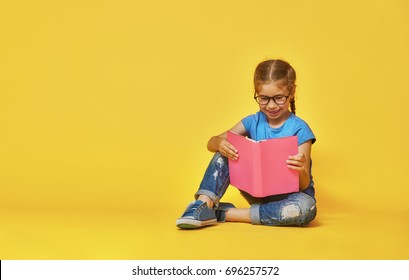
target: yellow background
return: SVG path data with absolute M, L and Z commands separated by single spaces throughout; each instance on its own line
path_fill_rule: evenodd
M 404 0 L 349 1 L 192 1 L 70 0 L 56 1 L 39 0 L 35 1 L 1 1 L 0 10 L 0 259 L 297 259 L 409 259 L 408 147 L 409 115 L 409 2 Z M 257 63 L 268 58 L 281 58 L 290 62 L 298 72 L 297 114 L 308 122 L 315 132 L 317 140 L 313 147 L 313 172 L 316 183 L 319 215 L 309 228 L 284 228 L 255 226 L 244 224 L 224 224 L 198 231 L 179 231 L 174 222 L 192 199 L 211 156 L 206 147 L 208 138 L 229 128 L 242 118 L 257 111 L 257 105 L 252 99 L 252 74 Z M 235 189 L 229 189 L 226 198 L 239 206 L 246 205 Z

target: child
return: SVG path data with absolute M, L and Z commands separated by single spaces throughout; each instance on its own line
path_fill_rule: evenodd
M 196 200 L 189 205 L 181 217 L 177 220 L 176 225 L 183 229 L 196 228 L 215 224 L 219 222 L 231 221 L 267 225 L 288 225 L 301 226 L 306 225 L 316 217 L 316 206 L 314 184 L 311 173 L 312 162 L 310 158 L 311 148 L 316 139 L 308 125 L 301 119 L 295 116 L 295 86 L 296 74 L 294 70 L 287 62 L 280 60 L 266 60 L 257 66 L 254 76 L 254 99 L 259 105 L 260 111 L 243 119 L 229 130 L 257 141 L 272 138 L 298 135 L 298 154 L 290 156 L 287 161 L 288 168 L 299 171 L 299 192 L 270 196 L 262 198 L 256 198 L 242 191 L 240 192 L 250 204 L 250 208 L 236 209 L 233 204 L 219 202 L 229 185 L 229 178 L 228 159 L 237 160 L 241 153 L 232 144 L 227 141 L 226 132 L 211 138 L 208 142 L 207 149 L 215 154 L 208 167 L 198 190 L 195 195 Z

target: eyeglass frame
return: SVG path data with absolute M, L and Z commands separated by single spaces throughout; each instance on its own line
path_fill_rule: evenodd
M 257 95 L 257 92 L 255 92 L 253 97 L 256 102 L 260 105 L 268 105 L 270 102 L 270 100 L 274 100 L 273 101 L 276 105 L 280 106 L 284 105 L 287 101 L 291 94 L 287 95 L 288 96 L 282 95 L 278 95 L 271 97 L 270 97 L 263 95 Z M 263 104 L 262 104 L 257 101 L 257 97 L 261 97 L 260 96 L 264 97 L 268 99 L 267 103 Z M 275 99 L 275 98 L 279 96 L 280 97 L 285 97 L 285 102 L 281 104 L 278 104 Z

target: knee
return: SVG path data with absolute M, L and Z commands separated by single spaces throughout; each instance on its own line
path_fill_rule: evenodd
M 307 225 L 315 218 L 317 209 L 316 208 L 315 201 L 311 198 L 312 201 L 308 203 L 300 203 L 292 202 L 282 207 L 279 215 L 280 219 L 280 224 L 285 225 L 294 225 L 303 226 Z
M 294 194 L 295 198 L 293 201 L 299 208 L 299 215 L 297 215 L 295 224 L 297 225 L 304 226 L 309 224 L 315 217 L 317 212 L 316 203 L 315 199 L 310 196 L 306 194 L 301 192 L 301 193 Z
M 216 152 L 212 159 L 211 163 L 215 168 L 216 170 L 220 170 L 226 168 L 228 168 L 228 159 L 224 156 L 222 155 L 218 152 Z
M 316 200 L 310 196 L 305 194 L 308 198 L 309 199 L 305 202 L 303 211 L 304 213 L 304 222 L 300 225 L 307 225 L 312 221 L 315 219 L 317 213 Z
M 273 202 L 272 204 L 268 203 L 265 207 L 261 207 L 260 212 L 265 212 L 260 214 L 260 218 L 261 223 L 266 225 L 303 226 L 307 225 L 315 218 L 317 210 L 315 200 L 311 197 L 305 194 L 302 194 L 302 200 L 299 196 L 297 199 L 291 199 L 291 197 L 287 200 L 277 204 Z

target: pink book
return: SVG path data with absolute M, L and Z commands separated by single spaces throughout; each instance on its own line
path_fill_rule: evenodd
M 227 139 L 238 151 L 238 160 L 229 160 L 230 183 L 237 188 L 246 192 L 255 197 L 263 197 L 280 194 L 290 193 L 299 191 L 299 176 L 298 171 L 287 168 L 286 161 L 290 155 L 294 155 L 298 153 L 298 143 L 297 136 L 270 139 L 261 141 L 255 141 L 243 136 L 227 131 Z

